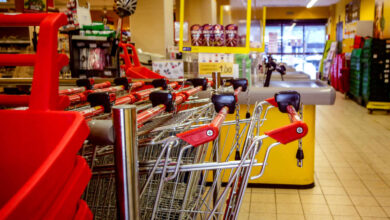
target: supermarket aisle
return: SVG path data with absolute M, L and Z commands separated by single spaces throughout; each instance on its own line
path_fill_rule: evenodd
M 349 100 L 345 100 L 343 95 L 337 94 L 335 106 L 317 106 L 316 141 L 316 187 L 308 190 L 268 189 L 249 189 L 244 201 L 239 220 L 298 219 L 318 220 L 323 219 L 390 219 L 390 116 L 380 112 L 369 115 L 366 109 Z

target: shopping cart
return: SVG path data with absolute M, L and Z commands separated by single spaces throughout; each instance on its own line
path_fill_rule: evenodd
M 97 219 L 109 219 L 116 218 L 116 211 L 118 206 L 121 219 L 131 216 L 134 219 L 234 219 L 236 220 L 252 167 L 261 166 L 261 173 L 254 178 L 258 178 L 264 173 L 265 165 L 271 149 L 280 143 L 284 144 L 303 137 L 307 131 L 307 126 L 298 119 L 295 107 L 299 107 L 299 95 L 295 93 L 277 94 L 274 98 L 258 104 L 251 118 L 242 120 L 237 117 L 235 121 L 223 122 L 227 112 L 233 113 L 236 106 L 236 97 L 241 90 L 246 91 L 246 80 L 234 80 L 233 85 L 236 94 L 215 94 L 212 98 L 213 103 L 199 104 L 176 114 L 165 114 L 155 117 L 143 126 L 137 130 L 137 116 L 135 116 L 136 107 L 132 107 L 134 114 L 129 114 L 128 109 L 114 108 L 114 121 L 120 121 L 115 125 L 117 138 L 121 140 L 115 147 L 111 145 L 101 146 L 85 145 L 83 155 L 87 158 L 93 170 L 93 176 L 84 198 L 88 203 Z M 284 112 L 288 111 L 294 120 L 293 124 L 267 133 L 261 136 L 257 135 L 270 107 L 264 113 L 262 107 L 266 104 L 280 107 Z M 221 125 L 233 125 L 245 124 L 244 130 L 236 129 L 236 134 L 239 138 L 233 143 L 222 143 L 218 135 Z M 255 158 L 263 139 L 271 137 L 278 141 L 268 147 L 266 156 L 261 164 Z M 230 177 L 225 189 L 221 187 L 221 181 L 226 176 Z M 244 146 L 238 156 L 233 154 L 238 145 Z M 221 153 L 224 149 L 230 151 L 229 156 L 221 159 Z M 119 156 L 127 153 L 130 158 L 124 163 Z M 126 136 L 132 133 L 136 138 L 131 138 L 126 141 L 122 135 Z M 126 169 L 115 169 L 114 160 L 117 166 L 123 164 Z M 118 147 L 128 141 L 132 147 Z M 126 127 L 134 128 L 132 132 L 126 131 Z M 125 167 L 135 161 L 136 166 Z M 128 125 L 129 121 L 134 121 L 134 125 Z M 116 195 L 120 203 L 116 203 Z M 295 133 L 291 133 L 295 127 Z M 139 170 L 133 168 L 139 166 Z

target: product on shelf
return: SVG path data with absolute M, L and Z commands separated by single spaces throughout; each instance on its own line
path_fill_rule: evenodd
M 198 24 L 194 24 L 196 25 L 192 25 L 190 29 L 191 39 L 191 45 L 194 46 L 202 46 L 203 44 L 203 35 L 202 31 L 203 27 Z
M 238 26 L 234 24 L 230 24 L 226 26 L 225 31 L 225 46 L 231 47 L 235 47 L 238 46 L 238 42 L 239 38 L 238 37 Z
M 215 24 L 217 25 L 213 25 L 212 31 L 213 33 L 213 46 L 224 46 L 225 44 L 225 39 L 224 26 L 219 24 Z
M 203 25 L 202 30 L 203 40 L 203 44 L 201 45 L 206 46 L 212 46 L 213 44 L 213 26 L 210 24 L 205 24 L 206 25 Z

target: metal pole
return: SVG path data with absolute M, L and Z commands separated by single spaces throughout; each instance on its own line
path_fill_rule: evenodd
M 118 219 L 125 220 L 139 220 L 139 200 L 138 177 L 138 170 L 139 168 L 138 163 L 137 140 L 136 131 L 137 133 L 136 114 L 136 105 L 122 105 L 113 107 L 113 119 L 115 135 L 115 161 L 116 175 Z
M 221 85 L 221 72 L 212 72 L 213 86 L 214 89 L 218 89 Z

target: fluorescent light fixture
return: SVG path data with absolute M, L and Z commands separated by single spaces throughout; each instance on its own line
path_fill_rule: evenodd
M 310 1 L 307 5 L 307 6 L 305 7 L 310 8 L 319 0 L 310 0 Z
M 223 8 L 225 11 L 230 11 L 230 5 L 224 5 Z
M 291 32 L 293 30 L 296 25 L 295 21 L 291 26 L 290 25 L 289 32 Z

